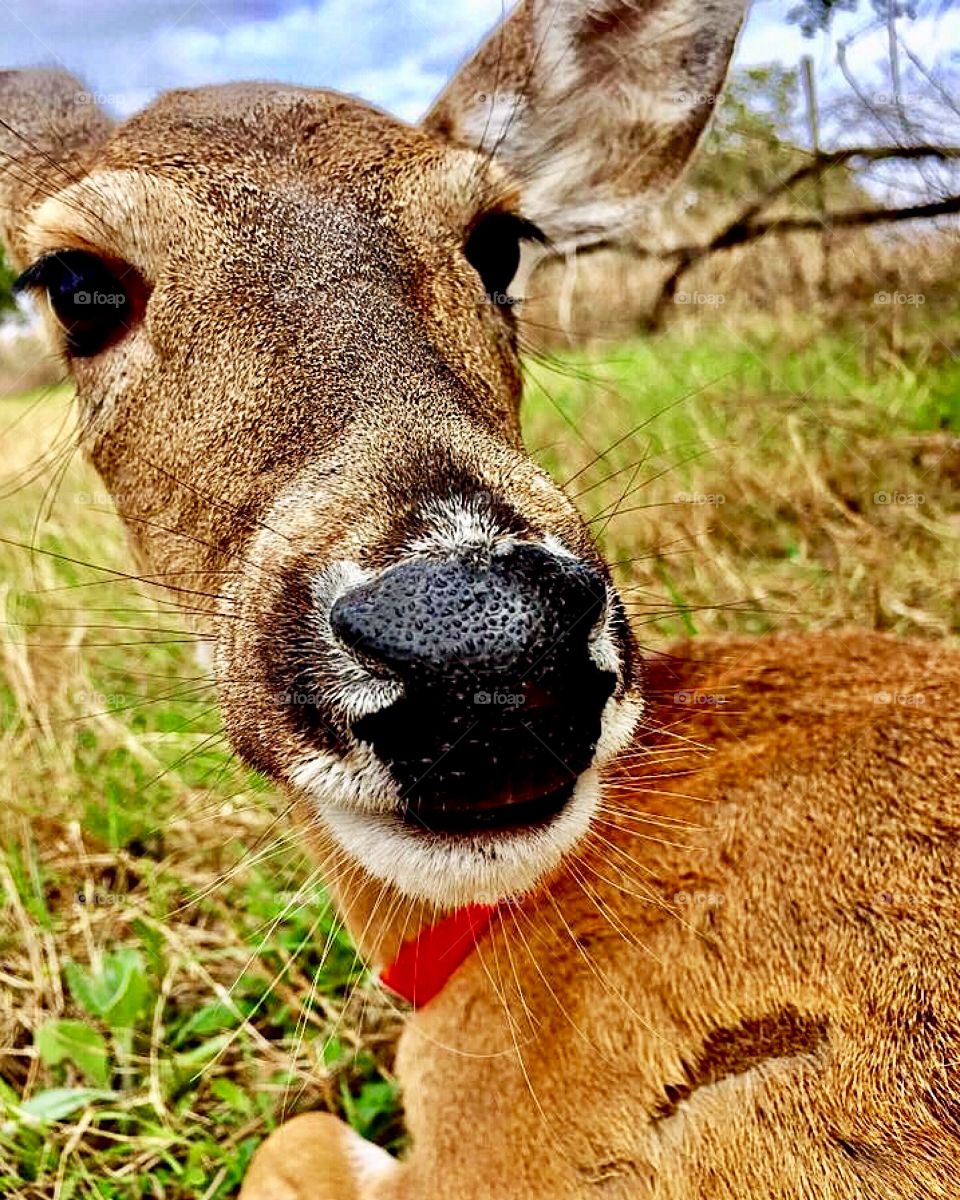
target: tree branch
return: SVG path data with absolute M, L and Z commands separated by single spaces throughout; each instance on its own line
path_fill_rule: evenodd
M 704 247 L 683 247 L 673 253 L 679 257 L 664 283 L 650 316 L 650 324 L 655 327 L 660 324 L 668 305 L 673 303 L 681 279 L 696 262 L 714 252 L 758 240 L 771 233 L 781 233 L 823 230 L 827 228 L 862 228 L 880 224 L 941 217 L 960 213 L 960 195 L 954 195 L 941 200 L 894 209 L 885 208 L 847 211 L 828 215 L 826 220 L 820 218 L 787 217 L 744 223 L 739 220 L 726 228 Z
M 814 218 L 795 218 L 789 217 L 750 224 L 742 241 L 754 240 L 774 230 L 794 231 L 822 229 L 826 223 L 830 227 L 864 227 L 876 224 L 933 218 L 960 213 L 960 195 L 953 195 L 940 200 L 899 208 L 888 208 L 857 210 L 828 214 L 826 221 Z
M 774 201 L 806 179 L 820 176 L 830 169 L 856 159 L 873 162 L 895 159 L 908 161 L 933 158 L 945 161 L 960 159 L 960 146 L 919 144 L 908 146 L 855 146 L 820 152 L 794 169 L 768 192 L 748 205 L 731 221 L 704 243 L 674 247 L 659 253 L 628 243 L 604 240 L 581 248 L 580 254 L 588 254 L 604 249 L 617 249 L 639 256 L 673 260 L 671 271 L 664 281 L 650 317 L 650 325 L 657 326 L 675 296 L 681 279 L 695 263 L 715 252 L 756 241 L 772 232 L 814 231 L 838 227 L 853 228 L 946 216 L 960 213 L 960 194 L 908 207 L 851 210 L 811 218 L 786 216 L 764 220 L 757 219 Z

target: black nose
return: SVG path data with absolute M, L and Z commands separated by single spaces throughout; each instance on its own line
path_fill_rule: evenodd
M 599 736 L 602 710 L 616 683 L 615 675 L 599 668 L 591 656 L 590 638 L 608 603 L 604 578 L 590 565 L 531 544 L 516 544 L 501 554 L 406 562 L 338 599 L 331 610 L 331 623 L 338 640 L 374 673 L 398 679 L 404 686 L 401 697 L 387 708 L 357 721 L 353 729 L 390 767 L 400 787 L 408 817 L 432 828 L 459 828 L 527 822 L 554 813 L 565 803 L 579 774 L 590 764 Z

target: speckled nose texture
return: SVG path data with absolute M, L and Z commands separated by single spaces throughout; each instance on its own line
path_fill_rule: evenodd
M 541 819 L 565 803 L 579 774 L 589 765 L 600 733 L 601 713 L 617 681 L 612 673 L 599 670 L 589 655 L 589 637 L 606 604 L 606 584 L 595 568 L 532 544 L 518 544 L 502 554 L 416 561 L 397 566 L 340 598 L 330 611 L 333 630 L 345 648 L 374 673 L 402 681 L 403 695 L 386 709 L 356 721 L 354 731 L 391 769 L 404 796 L 405 816 L 431 828 L 455 830 Z

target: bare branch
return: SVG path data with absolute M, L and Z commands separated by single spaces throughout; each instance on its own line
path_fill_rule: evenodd
M 650 318 L 651 325 L 657 326 L 675 297 L 680 280 L 698 262 L 716 252 L 758 240 L 769 234 L 844 228 L 864 228 L 874 225 L 942 217 L 960 213 L 960 195 L 952 195 L 933 201 L 897 208 L 884 207 L 851 210 L 810 217 L 784 216 L 759 220 L 760 215 L 778 198 L 806 179 L 819 176 L 837 166 L 855 159 L 874 162 L 893 159 L 910 160 L 933 158 L 943 161 L 960 160 L 960 147 L 925 144 L 910 146 L 856 146 L 821 152 L 796 168 L 767 193 L 750 204 L 706 242 L 678 247 L 656 253 L 643 247 L 622 242 L 599 241 L 581 249 L 580 254 L 586 254 L 604 249 L 617 249 L 637 256 L 673 260 L 673 265 L 663 284 Z

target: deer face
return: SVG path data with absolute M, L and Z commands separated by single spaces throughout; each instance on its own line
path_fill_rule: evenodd
M 41 71 L 0 76 L 0 89 L 16 111 L 0 142 L 0 206 L 8 250 L 41 295 L 77 383 L 83 444 L 115 497 L 144 573 L 167 584 L 216 642 L 216 675 L 227 729 L 238 752 L 293 793 L 346 858 L 409 895 L 440 904 L 494 899 L 531 886 L 586 832 L 598 795 L 598 768 L 627 743 L 644 704 L 636 658 L 619 599 L 585 529 L 565 495 L 524 455 L 519 434 L 520 369 L 512 295 L 521 261 L 547 238 L 565 248 L 608 233 L 679 170 L 704 124 L 740 18 L 739 6 L 557 4 L 521 7 L 452 84 L 421 128 L 408 127 L 356 101 L 323 92 L 255 85 L 172 93 L 118 128 L 89 106 L 71 78 Z M 625 72 L 634 90 L 627 106 L 615 74 Z M 656 89 L 643 72 L 654 61 L 660 73 Z M 498 59 L 500 88 L 485 79 Z

